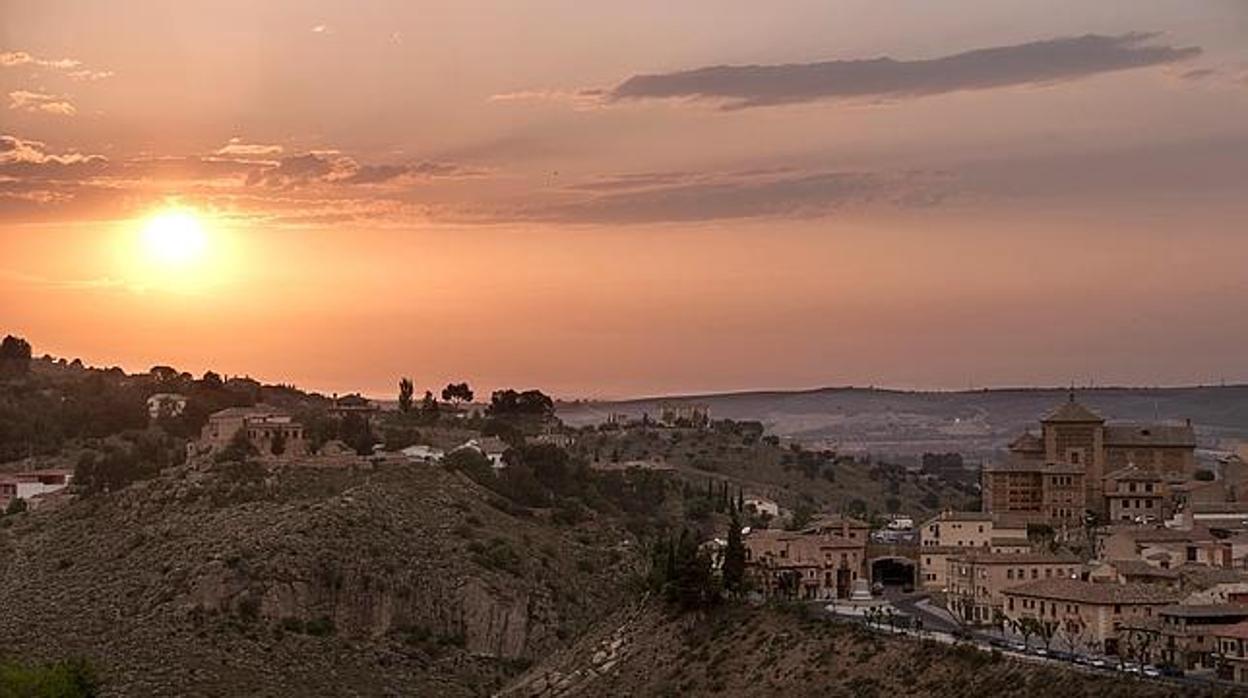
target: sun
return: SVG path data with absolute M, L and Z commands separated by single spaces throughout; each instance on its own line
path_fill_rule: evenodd
M 150 218 L 143 227 L 141 241 L 142 249 L 151 263 L 166 267 L 185 267 L 200 262 L 207 251 L 208 239 L 201 221 L 191 209 L 175 209 L 160 212 Z

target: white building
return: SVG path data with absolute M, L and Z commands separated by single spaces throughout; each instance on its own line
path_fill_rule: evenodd
M 31 498 L 65 489 L 73 480 L 73 471 L 66 469 L 46 469 L 6 475 L 0 475 L 0 508 L 6 507 L 14 499 L 30 500 Z
M 421 444 L 407 447 L 400 450 L 403 455 L 412 460 L 429 463 L 436 463 L 440 462 L 445 454 L 442 450 L 426 445 Z
M 490 461 L 492 467 L 496 470 L 502 469 L 505 465 L 502 455 L 510 448 L 505 442 L 496 437 L 486 437 L 481 439 L 471 439 L 453 450 L 452 453 L 460 450 L 469 449 L 475 450 L 480 453 Z

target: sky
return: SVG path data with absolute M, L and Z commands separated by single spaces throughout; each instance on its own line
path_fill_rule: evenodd
M 389 396 L 401 375 L 428 389 L 466 379 L 482 390 L 537 387 L 568 399 L 847 385 L 932 389 L 1032 385 L 1169 385 L 1248 380 L 1248 3 L 1238 0 L 1000 0 L 651 1 L 181 0 L 0 0 L 0 332 L 26 335 L 37 351 L 135 371 L 166 363 L 197 374 L 209 369 L 326 391 Z

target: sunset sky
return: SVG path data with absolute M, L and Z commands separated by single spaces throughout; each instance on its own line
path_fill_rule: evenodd
M 0 0 L 0 331 L 24 335 L 42 352 L 140 371 L 161 362 L 198 374 L 209 369 L 322 390 L 389 396 L 399 375 L 411 375 L 422 389 L 465 378 L 479 388 L 538 387 L 567 398 L 851 384 L 925 388 L 1086 384 L 1177 384 L 1248 380 L 1248 4 L 1240 0 L 650 1 L 184 0 Z

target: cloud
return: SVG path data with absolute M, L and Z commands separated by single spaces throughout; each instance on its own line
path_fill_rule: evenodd
M 1186 71 L 1179 75 L 1179 79 L 1192 81 L 1201 80 L 1217 74 L 1217 70 L 1210 68 L 1199 68 Z
M 107 167 L 108 159 L 101 155 L 85 155 L 74 152 L 60 154 L 48 153 L 45 143 L 20 138 L 12 135 L 0 135 L 0 176 L 27 178 L 44 180 L 53 179 L 74 179 L 99 174 Z
M 283 147 L 279 145 L 258 144 L 248 143 L 237 137 L 233 137 L 226 144 L 213 153 L 217 156 L 263 157 L 274 157 L 280 155 L 283 151 Z
M 360 164 L 354 159 L 335 151 L 319 151 L 283 157 L 274 165 L 256 169 L 248 178 L 249 185 L 276 187 L 295 187 L 319 183 L 357 185 L 379 184 L 405 177 L 432 179 L 481 176 L 486 171 L 453 163 L 434 161 L 424 161 L 413 164 Z
M 74 116 L 78 111 L 66 97 L 23 90 L 8 92 L 10 101 L 9 108 L 15 110 L 23 111 L 31 113 L 44 113 L 65 116 Z
M 758 218 L 819 218 L 849 207 L 876 204 L 905 207 L 934 205 L 953 193 L 949 175 L 938 172 L 908 172 L 886 173 L 839 171 L 804 172 L 761 171 L 757 174 L 744 173 L 685 175 L 676 176 L 677 184 L 662 185 L 663 177 L 627 175 L 623 181 L 633 180 L 639 187 L 606 193 L 577 201 L 528 208 L 518 213 L 519 218 L 556 222 L 621 224 L 707 221 L 712 220 Z
M 25 66 L 44 68 L 60 71 L 73 80 L 86 81 L 100 80 L 113 76 L 113 72 L 106 70 L 97 70 L 85 68 L 82 62 L 74 59 L 65 58 L 59 59 L 51 59 L 41 58 L 24 51 L 7 51 L 0 53 L 0 67 L 11 68 Z
M 0 52 L 0 66 L 7 67 L 14 67 L 28 65 L 51 68 L 62 70 L 69 70 L 78 68 L 83 64 L 79 61 L 71 59 L 45 59 L 36 57 L 24 51 Z
M 1152 43 L 1158 34 L 1135 32 L 1116 36 L 1086 35 L 974 50 L 933 59 L 897 60 L 889 57 L 860 60 L 838 60 L 801 64 L 765 65 L 722 65 L 662 74 L 634 75 L 607 92 L 603 98 L 608 102 L 654 98 L 719 101 L 726 110 L 836 99 L 904 99 L 962 91 L 1069 81 L 1103 73 L 1179 62 L 1201 55 L 1200 47 L 1175 47 Z

